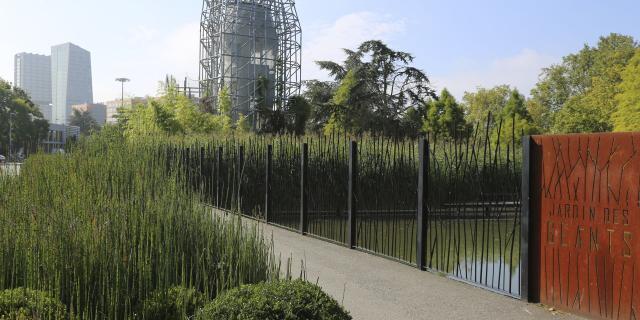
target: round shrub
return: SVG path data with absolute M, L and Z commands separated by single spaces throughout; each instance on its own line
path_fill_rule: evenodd
M 0 291 L 0 319 L 17 320 L 31 320 L 50 319 L 55 320 L 67 318 L 66 307 L 57 299 L 45 292 L 22 288 Z
M 173 287 L 167 290 L 156 291 L 147 299 L 143 302 L 143 309 L 139 318 L 155 320 L 171 320 L 192 318 L 198 310 L 204 306 L 208 301 L 205 295 L 193 289 L 182 287 Z
M 301 280 L 248 285 L 234 289 L 219 297 L 209 304 L 197 315 L 196 319 L 203 320 L 225 319 L 232 320 L 342 320 L 352 319 L 350 315 L 332 298 L 323 292 L 320 287 Z

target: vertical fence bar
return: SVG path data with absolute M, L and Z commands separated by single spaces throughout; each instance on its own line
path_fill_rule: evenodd
M 200 159 L 199 167 L 200 175 L 204 174 L 203 173 L 203 169 L 205 156 L 205 147 L 201 147 L 200 150 L 200 156 L 199 161 Z
M 424 138 L 419 141 L 419 166 L 418 187 L 417 226 L 417 231 L 416 260 L 418 269 L 422 270 L 425 266 L 425 246 L 428 227 L 427 223 L 428 197 L 428 186 L 429 164 L 430 157 L 429 150 L 429 142 Z
M 216 159 L 216 206 L 219 210 L 221 207 L 221 175 L 223 151 L 223 147 L 221 146 L 217 148 Z
M 301 153 L 301 189 L 300 196 L 301 194 L 300 213 L 300 231 L 304 236 L 308 231 L 308 149 L 308 143 L 303 143 L 301 147 L 302 148 Z
M 269 217 L 271 213 L 271 192 L 272 194 L 271 186 L 272 176 L 273 154 L 273 145 L 269 144 L 267 148 L 266 170 L 265 177 L 265 206 L 264 219 L 266 223 L 269 223 Z
M 521 299 L 525 301 L 531 301 L 530 286 L 529 280 L 530 274 L 530 263 L 531 221 L 530 200 L 531 192 L 530 188 L 531 170 L 531 136 L 524 136 L 522 142 L 523 151 L 522 154 L 522 184 L 521 189 L 522 193 L 521 202 L 521 264 L 520 268 L 521 272 L 521 277 L 520 281 L 521 285 Z
M 358 149 L 356 141 L 351 141 L 349 161 L 349 171 L 348 194 L 348 246 L 353 249 L 357 246 L 356 223 L 357 209 L 356 204 L 358 167 Z

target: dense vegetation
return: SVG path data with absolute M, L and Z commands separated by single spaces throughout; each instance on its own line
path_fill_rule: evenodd
M 325 134 L 342 133 L 354 135 L 366 134 L 413 138 L 422 135 L 456 138 L 470 133 L 469 127 L 490 123 L 516 129 L 506 131 L 502 139 L 510 140 L 509 132 L 515 132 L 518 137 L 524 134 L 625 131 L 640 130 L 640 80 L 637 75 L 639 70 L 640 48 L 632 37 L 614 34 L 601 38 L 596 47 L 586 45 L 580 52 L 564 57 L 561 63 L 542 70 L 541 79 L 527 98 L 517 89 L 505 84 L 491 88 L 480 88 L 465 93 L 460 102 L 445 88 L 437 95 L 426 74 L 413 65 L 414 57 L 409 53 L 393 50 L 381 41 L 367 41 L 354 50 L 345 49 L 345 62 L 319 61 L 318 65 L 333 77 L 332 81 L 306 80 L 304 95 L 293 97 L 281 108 L 264 105 L 264 85 L 259 85 L 256 93 L 258 126 L 252 129 L 245 115 L 235 114 L 227 87 L 222 89 L 216 106 L 200 105 L 178 94 L 172 79 L 165 86 L 165 95 L 146 106 L 138 106 L 123 115 L 120 125 L 130 135 L 162 132 L 171 134 L 216 133 L 228 134 L 253 132 L 272 134 Z
M 172 320 L 191 319 L 199 309 L 201 309 L 208 301 L 207 297 L 203 294 L 192 288 L 178 287 L 174 287 L 167 290 L 160 290 L 155 292 L 143 302 L 142 310 L 136 315 L 141 319 L 166 320 Z
M 225 290 L 244 284 L 268 280 L 278 276 L 278 269 L 260 233 L 255 230 L 246 230 L 237 222 L 220 220 L 199 202 L 200 196 L 182 187 L 186 184 L 180 162 L 169 168 L 151 139 L 129 144 L 118 134 L 108 130 L 81 143 L 72 154 L 52 156 L 38 155 L 30 157 L 18 177 L 0 177 L 0 290 L 22 287 L 47 292 L 67 306 L 70 315 L 88 319 L 114 318 L 121 319 L 133 316 L 154 293 L 178 286 L 195 289 L 212 299 Z
M 638 102 L 640 98 L 640 78 L 633 74 L 637 69 L 637 62 L 640 56 L 640 46 L 632 37 L 617 34 L 601 37 L 596 47 L 586 45 L 577 53 L 568 55 L 558 64 L 543 70 L 541 80 L 531 92 L 531 98 L 528 104 L 535 125 L 543 132 L 565 133 L 570 132 L 606 132 L 614 130 L 640 130 L 640 124 L 625 125 L 625 118 L 619 116 L 621 112 L 631 119 L 638 118 Z
M 15 320 L 44 319 L 66 319 L 68 316 L 65 306 L 58 300 L 46 292 L 21 288 L 0 291 L 0 319 Z
M 279 320 L 283 319 L 292 320 L 347 320 L 351 319 L 348 313 L 332 298 L 327 295 L 317 286 L 301 280 L 293 281 L 275 282 L 263 284 L 243 286 L 228 292 L 208 305 L 197 315 L 196 319 L 201 320 L 227 319 L 232 320 Z
M 88 111 L 81 111 L 74 108 L 69 121 L 69 125 L 79 127 L 81 134 L 89 134 L 95 131 L 99 131 L 101 127 L 99 123 L 94 119 Z
M 38 144 L 48 133 L 48 124 L 36 105 L 31 102 L 29 96 L 22 90 L 12 86 L 0 78 L 0 154 L 5 155 L 9 155 L 9 142 L 11 133 L 12 150 L 12 154 L 16 153 L 21 150 L 25 152 L 36 151 Z

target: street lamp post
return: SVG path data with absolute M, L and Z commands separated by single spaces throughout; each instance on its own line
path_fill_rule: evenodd
M 125 107 L 124 106 L 124 85 L 126 82 L 130 82 L 131 80 L 127 78 L 117 78 L 116 81 L 121 83 L 122 90 L 121 103 L 121 108 Z

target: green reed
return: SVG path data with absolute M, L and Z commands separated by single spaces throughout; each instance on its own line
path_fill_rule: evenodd
M 50 292 L 68 306 L 71 314 L 84 319 L 124 319 L 134 317 L 144 299 L 155 291 L 179 285 L 196 288 L 212 298 L 224 291 L 242 284 L 254 283 L 278 277 L 279 267 L 259 230 L 244 228 L 239 221 L 229 221 L 218 217 L 200 202 L 201 195 L 185 187 L 187 178 L 180 162 L 168 166 L 166 157 L 158 152 L 158 142 L 132 143 L 108 134 L 102 134 L 80 143 L 69 155 L 36 155 L 29 159 L 18 176 L 0 176 L 0 289 L 24 287 Z

